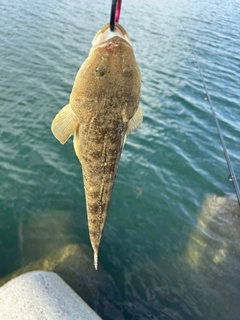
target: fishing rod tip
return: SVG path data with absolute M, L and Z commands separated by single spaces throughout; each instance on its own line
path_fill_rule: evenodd
M 120 17 L 121 4 L 121 0 L 112 0 L 111 10 L 110 19 L 110 30 L 113 32 L 115 29 L 115 22 L 118 22 Z

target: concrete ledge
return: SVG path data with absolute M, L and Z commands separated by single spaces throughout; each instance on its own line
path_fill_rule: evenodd
M 96 320 L 101 319 L 57 274 L 52 272 L 38 271 L 32 271 L 24 274 L 10 281 L 0 288 L 0 320 L 10 320 L 14 319 L 23 320 L 80 320 Z

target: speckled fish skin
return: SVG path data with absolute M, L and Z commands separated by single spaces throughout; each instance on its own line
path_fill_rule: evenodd
M 76 77 L 70 98 L 70 106 L 76 118 L 77 125 L 74 131 L 74 145 L 75 151 L 82 165 L 83 176 L 86 199 L 89 231 L 91 243 L 94 251 L 94 261 L 95 267 L 97 270 L 98 251 L 101 238 L 106 220 L 119 161 L 122 150 L 129 121 L 136 113 L 139 106 L 141 81 L 140 73 L 131 44 L 124 39 L 118 36 L 114 36 L 108 40 L 92 47 L 88 57 L 80 69 Z M 116 24 L 120 28 L 124 30 L 120 25 Z

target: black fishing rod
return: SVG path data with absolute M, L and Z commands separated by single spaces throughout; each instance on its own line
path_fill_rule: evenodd
M 181 22 L 184 29 L 188 37 L 192 52 L 193 52 L 194 58 L 197 65 L 198 69 L 206 94 L 215 123 L 218 133 L 223 150 L 225 156 L 229 171 L 229 180 L 233 182 L 233 184 L 238 201 L 239 206 L 240 204 L 240 192 L 236 176 L 228 154 L 227 150 L 223 136 L 221 132 L 220 126 L 214 110 L 210 96 L 208 92 L 206 84 L 199 64 L 196 56 L 194 48 L 192 44 L 192 41 L 189 36 L 187 31 L 182 22 Z
M 111 8 L 110 21 L 110 30 L 113 31 L 114 31 L 115 27 L 115 22 L 118 22 L 120 17 L 121 3 L 122 0 L 112 0 Z

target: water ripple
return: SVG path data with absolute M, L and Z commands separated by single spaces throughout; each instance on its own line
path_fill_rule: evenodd
M 191 47 L 192 43 L 202 70 L 234 167 L 238 171 L 240 158 L 239 147 L 240 127 L 239 104 L 239 9 L 239 1 L 200 1 L 153 1 L 149 3 L 141 1 L 123 3 L 121 21 L 130 35 L 142 76 L 141 104 L 144 114 L 144 123 L 128 137 L 122 155 L 116 180 L 107 223 L 100 250 L 100 260 L 107 272 L 111 274 L 123 297 L 118 306 L 126 319 L 219 319 L 234 318 L 238 305 L 239 279 L 236 240 L 229 231 L 229 238 L 216 226 L 221 222 L 211 219 L 206 226 L 201 225 L 201 219 L 214 211 L 221 210 L 224 203 L 225 220 L 220 223 L 232 222 L 232 202 L 226 200 L 223 194 L 233 194 L 233 186 L 228 180 L 228 171 L 215 126 Z M 53 117 L 68 101 L 75 75 L 88 54 L 92 39 L 98 28 L 108 21 L 110 9 L 108 3 L 100 0 L 92 5 L 82 1 L 33 1 L 3 0 L 0 5 L 0 42 L 0 74 L 1 98 L 0 119 L 0 174 L 1 178 L 0 247 L 0 276 L 12 271 L 18 265 L 18 224 L 33 215 L 39 216 L 47 210 L 67 210 L 83 220 L 74 226 L 78 238 L 84 243 L 88 241 L 88 236 L 84 192 L 81 168 L 72 146 L 72 139 L 62 147 L 52 136 L 50 128 Z M 227 290 L 232 301 L 229 309 L 230 299 L 226 301 L 219 293 Z M 205 196 L 210 193 L 217 194 L 216 198 Z M 226 267 L 232 272 L 227 276 Z M 219 285 L 225 281 L 226 287 Z M 215 227 L 214 232 L 207 228 Z

